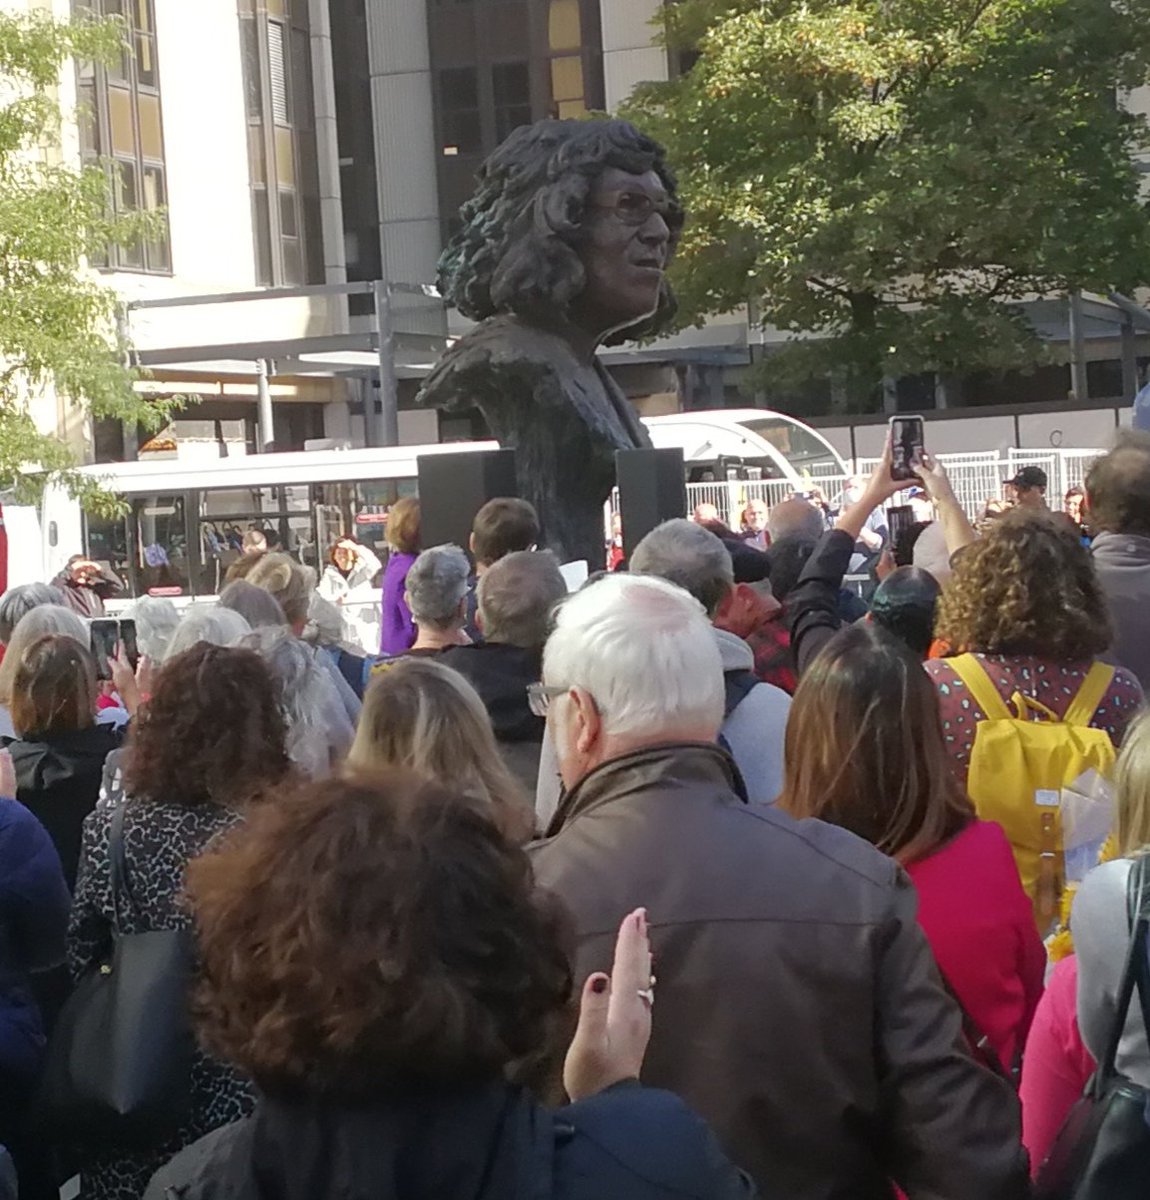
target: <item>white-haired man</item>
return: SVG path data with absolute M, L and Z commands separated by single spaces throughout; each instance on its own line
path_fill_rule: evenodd
M 752 802 L 772 802 L 781 791 L 785 729 L 792 698 L 781 689 L 758 681 L 754 673 L 754 655 L 749 645 L 736 635 L 716 627 L 711 633 L 719 649 L 726 688 L 720 740 L 730 752 L 742 774 Z M 723 541 L 706 528 L 684 519 L 671 519 L 659 525 L 642 539 L 631 556 L 631 573 L 638 575 L 653 575 L 678 585 L 702 604 L 712 622 L 731 597 L 735 585 L 732 557 Z
M 915 893 L 900 867 L 848 832 L 817 821 L 797 822 L 773 808 L 748 804 L 727 755 L 715 744 L 725 702 L 720 656 L 702 606 L 681 589 L 656 577 L 606 577 L 563 605 L 545 652 L 543 682 L 533 693 L 547 716 L 567 791 L 544 841 L 532 850 L 537 881 L 568 904 L 576 927 L 575 975 L 608 969 L 618 915 L 642 904 L 649 911 L 656 967 L 658 1016 L 644 1069 L 644 1082 L 677 1092 L 712 1124 L 732 1159 L 751 1172 L 765 1194 L 808 1200 L 890 1196 L 892 1180 L 912 1199 L 1011 1200 L 1028 1195 L 1027 1164 L 1021 1147 L 1017 1099 L 1010 1085 L 977 1065 L 964 1050 L 961 1014 L 948 996 L 915 916 Z

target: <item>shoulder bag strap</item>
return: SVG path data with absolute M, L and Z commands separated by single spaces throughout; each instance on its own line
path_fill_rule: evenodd
M 120 922 L 122 904 L 130 912 L 135 912 L 135 904 L 128 878 L 124 831 L 125 812 L 127 805 L 125 801 L 117 805 L 113 811 L 109 829 L 109 871 L 113 916 L 113 927 L 116 935 L 120 934 Z
M 1150 858 L 1142 856 L 1132 863 L 1127 884 L 1127 913 L 1132 926 L 1122 977 L 1117 996 L 1114 1017 L 1093 1083 L 1094 1095 L 1100 1098 L 1107 1084 L 1116 1076 L 1115 1062 L 1122 1035 L 1124 1031 L 1139 971 L 1139 958 L 1145 959 L 1148 903 L 1147 869 Z
M 1095 714 L 1114 678 L 1114 667 L 1095 661 L 1063 717 L 1063 721 L 1072 725 L 1089 726 Z
M 983 713 L 991 720 L 1012 719 L 1015 715 L 1009 708 L 983 666 L 972 654 L 963 654 L 947 661 L 962 681 Z
M 1008 1080 L 1014 1088 L 1018 1088 L 1016 1071 L 1021 1065 L 1021 1045 L 1016 1051 L 1016 1062 L 1009 1071 L 1003 1065 L 989 1037 L 978 1024 L 965 1006 L 943 971 L 938 967 L 938 972 L 944 988 L 958 1008 L 962 1019 L 962 1026 L 972 1057 L 983 1066 L 1001 1078 Z
M 1134 947 L 1135 986 L 1142 1014 L 1144 1028 L 1148 1043 L 1150 1043 L 1150 864 L 1144 854 L 1138 860 L 1136 866 L 1141 869 L 1143 878 L 1139 909 L 1136 915 L 1135 926 L 1141 925 L 1142 933 L 1140 938 L 1136 931 L 1132 936 Z

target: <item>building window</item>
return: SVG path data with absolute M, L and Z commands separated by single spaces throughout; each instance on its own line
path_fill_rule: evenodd
M 108 170 L 113 211 L 119 216 L 141 211 L 161 212 L 167 203 L 166 176 L 153 0 L 87 0 L 76 7 L 101 16 L 119 16 L 125 23 L 125 44 L 119 59 L 111 64 L 80 63 L 78 69 L 79 124 L 82 159 L 88 163 L 102 162 Z M 97 265 L 105 269 L 170 274 L 172 268 L 169 228 L 165 217 L 153 237 L 132 245 L 109 247 Z
M 439 74 L 439 96 L 442 131 L 443 154 L 450 156 L 472 153 L 481 150 L 482 140 L 477 69 L 473 67 L 443 69 Z
M 247 118 L 256 278 L 259 284 L 284 286 L 323 281 L 322 240 L 319 215 L 319 190 L 307 6 L 306 0 L 239 0 L 240 33 Z
M 495 64 L 492 68 L 492 76 L 496 142 L 502 142 L 515 128 L 532 122 L 529 63 L 525 62 Z
M 438 0 L 428 6 L 428 24 L 434 76 L 439 156 L 439 190 L 442 234 L 446 240 L 458 226 L 458 207 L 473 193 L 475 172 L 482 159 L 518 127 L 546 117 L 575 118 L 605 106 L 604 95 L 599 0 Z

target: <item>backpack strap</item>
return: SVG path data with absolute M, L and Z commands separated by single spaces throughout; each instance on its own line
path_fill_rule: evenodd
M 1091 668 L 1065 713 L 1063 719 L 1066 723 L 1081 726 L 1089 726 L 1095 714 L 1114 678 L 1114 667 L 1101 662 L 1095 662 Z
M 759 681 L 752 671 L 747 669 L 737 668 L 724 672 L 724 685 L 725 689 L 724 706 L 724 722 L 732 715 L 735 710 L 757 685 Z
M 947 660 L 951 667 L 962 681 L 981 710 L 989 720 L 1013 719 L 1014 715 L 1001 695 L 983 666 L 974 655 L 968 653 Z

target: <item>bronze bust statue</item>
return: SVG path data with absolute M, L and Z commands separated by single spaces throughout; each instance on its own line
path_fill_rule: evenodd
M 656 333 L 669 322 L 675 307 L 664 273 L 683 225 L 673 176 L 665 165 L 663 148 L 625 121 L 548 120 L 517 129 L 481 166 L 476 193 L 461 209 L 462 226 L 440 259 L 440 291 L 477 326 L 447 351 L 420 391 L 420 404 L 449 410 L 479 407 L 497 441 L 516 450 L 519 492 L 539 510 L 544 542 L 564 560 L 584 558 L 597 570 L 604 554 L 603 507 L 615 482 L 614 451 L 651 445 L 631 404 L 595 356 L 598 346 Z

